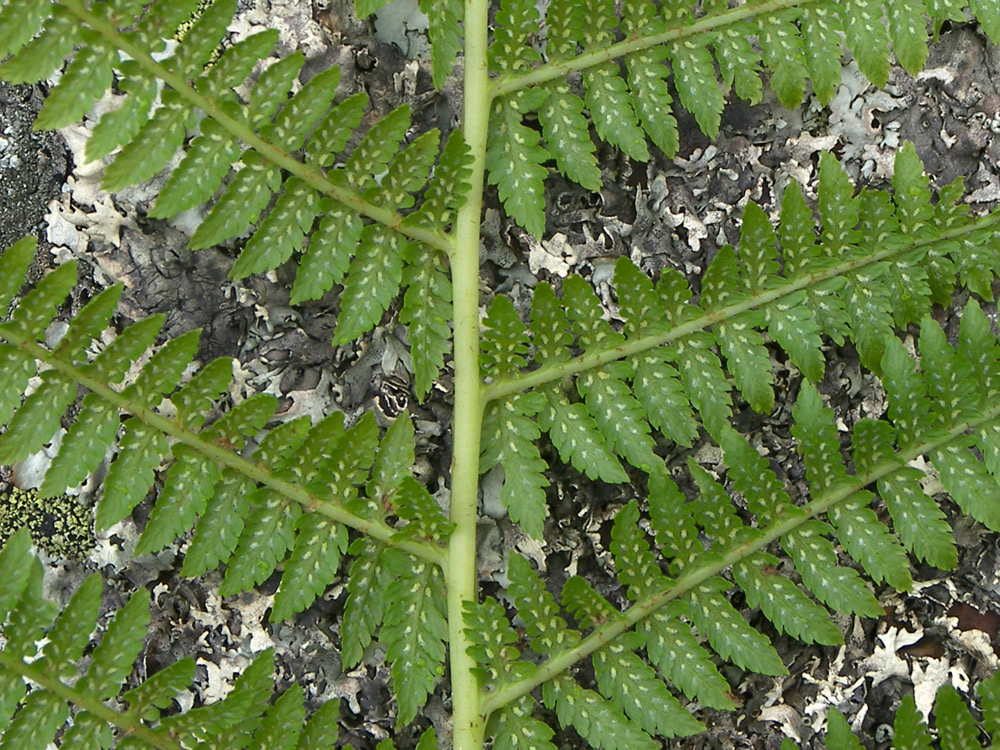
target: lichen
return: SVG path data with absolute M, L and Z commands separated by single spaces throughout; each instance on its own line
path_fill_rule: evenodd
M 35 545 L 57 558 L 80 558 L 95 545 L 92 511 L 77 501 L 74 497 L 63 495 L 52 498 L 42 498 L 36 490 L 25 490 L 12 486 L 0 494 L 0 544 L 21 527 L 26 525 Z

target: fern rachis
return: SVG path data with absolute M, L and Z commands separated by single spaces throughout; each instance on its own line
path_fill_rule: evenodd
M 293 53 L 254 73 L 277 39 L 267 30 L 217 52 L 236 0 L 161 2 L 0 2 L 0 75 L 14 81 L 41 80 L 70 58 L 38 121 L 48 128 L 76 121 L 116 82 L 122 104 L 95 123 L 87 153 L 113 157 L 104 178 L 110 190 L 152 176 L 181 154 L 152 211 L 161 217 L 206 201 L 210 207 L 190 246 L 206 248 L 251 232 L 232 271 L 237 279 L 299 259 L 292 300 L 302 303 L 342 286 L 336 345 L 355 341 L 377 325 L 400 295 L 417 397 L 426 398 L 451 353 L 454 381 L 449 514 L 413 475 L 415 428 L 405 412 L 383 432 L 370 413 L 349 426 L 338 412 L 316 422 L 278 418 L 274 398 L 261 393 L 225 408 L 233 367 L 219 360 L 185 375 L 196 353 L 196 333 L 154 345 L 162 320 L 152 318 L 127 327 L 98 355 L 88 347 L 108 326 L 120 289 L 104 293 L 78 312 L 54 350 L 41 343 L 50 320 L 76 279 L 70 263 L 21 292 L 35 243 L 23 240 L 0 258 L 0 302 L 12 312 L 0 329 L 0 369 L 11 384 L 0 396 L 0 462 L 17 462 L 50 442 L 79 387 L 87 392 L 40 491 L 57 495 L 114 454 L 96 514 L 102 528 L 128 516 L 170 458 L 137 551 L 156 552 L 191 534 L 182 573 L 197 576 L 225 562 L 224 597 L 252 588 L 281 570 L 271 620 L 292 618 L 344 575 L 348 593 L 339 635 L 348 668 L 384 652 L 392 675 L 401 727 L 415 720 L 448 667 L 454 748 L 551 746 L 552 730 L 532 715 L 538 699 L 593 746 L 641 748 L 701 729 L 679 697 L 723 709 L 734 705 L 712 655 L 762 675 L 786 669 L 771 643 L 728 601 L 735 589 L 779 631 L 827 645 L 841 639 L 829 611 L 875 616 L 881 609 L 866 581 L 909 587 L 909 554 L 932 564 L 953 565 L 957 554 L 946 519 L 908 462 L 929 457 L 962 513 L 1000 531 L 994 504 L 1000 352 L 978 302 L 967 304 L 957 347 L 928 316 L 933 303 L 949 304 L 959 281 L 989 301 L 997 216 L 971 217 L 955 184 L 933 196 L 914 147 L 898 150 L 892 192 L 855 188 L 833 156 L 822 156 L 813 203 L 794 182 L 785 187 L 776 227 L 753 202 L 744 210 L 738 246 L 720 248 L 696 286 L 669 269 L 652 280 L 624 257 L 614 265 L 615 325 L 590 282 L 576 276 L 534 287 L 530 312 L 498 293 L 480 314 L 479 251 L 484 185 L 495 185 L 508 217 L 539 237 L 545 232 L 545 179 L 552 168 L 591 191 L 601 186 L 597 152 L 588 129 L 638 162 L 679 147 L 674 107 L 687 108 L 710 138 L 717 132 L 726 86 L 755 101 L 764 69 L 780 102 L 797 107 L 811 83 L 820 104 L 836 90 L 843 39 L 872 83 L 885 84 L 891 43 L 903 68 L 914 74 L 927 60 L 927 23 L 964 21 L 964 3 L 780 0 L 729 8 L 729 2 L 624 3 L 552 1 L 541 18 L 534 2 L 502 1 L 491 28 L 486 0 L 427 0 L 434 82 L 441 86 L 459 51 L 465 53 L 461 131 L 409 136 L 410 111 L 403 105 L 363 128 L 364 94 L 340 97 L 335 68 L 298 85 L 305 57 Z M 100 601 L 96 578 L 59 615 L 40 599 L 40 570 L 22 533 L 12 537 L 3 556 L 19 574 L 0 585 L 7 644 L 0 656 L 0 718 L 10 719 L 0 747 L 54 736 L 77 705 L 66 746 L 110 746 L 119 727 L 118 746 L 331 747 L 336 741 L 336 703 L 327 703 L 306 722 L 302 689 L 293 686 L 271 703 L 270 656 L 258 659 L 224 702 L 166 717 L 159 712 L 191 679 L 189 660 L 154 676 L 111 705 L 142 642 L 144 592 L 120 611 L 80 681 L 72 682 Z M 545 534 L 549 467 L 538 446 L 545 433 L 561 461 L 608 485 L 637 480 L 642 502 L 625 504 L 614 519 L 611 550 L 626 606 L 618 609 L 581 577 L 570 578 L 557 601 L 524 557 L 508 554 L 506 598 L 524 624 L 525 642 L 498 601 L 478 595 L 476 552 L 480 474 L 503 476 L 498 498 L 509 519 L 540 542 Z M 792 426 L 812 494 L 798 501 L 733 422 L 743 403 L 763 414 L 775 403 L 771 350 L 783 351 L 802 377 Z M 820 389 L 828 340 L 854 343 L 864 366 L 881 377 L 891 401 L 887 418 L 858 421 L 843 446 Z M 686 472 L 695 497 L 684 495 L 666 468 L 668 444 L 717 443 L 727 468 L 717 477 L 692 461 Z M 991 3 L 973 0 L 969 9 L 992 40 L 1000 38 L 1000 14 Z M 919 324 L 919 369 L 893 329 Z M 196 7 L 204 11 L 171 54 L 159 53 Z M 571 668 L 590 657 L 596 684 L 578 682 Z M 875 489 L 887 505 L 891 526 L 872 510 Z M 137 375 L 125 375 L 148 349 L 152 354 Z M 417 746 L 437 744 L 431 729 Z M 794 574 L 773 575 L 779 560 Z M 357 3 L 364 14 L 382 3 Z

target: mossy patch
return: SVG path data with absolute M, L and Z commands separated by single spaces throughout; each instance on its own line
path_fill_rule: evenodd
M 75 497 L 63 495 L 52 498 L 42 498 L 36 490 L 24 490 L 11 486 L 6 492 L 0 493 L 0 544 L 23 525 L 27 527 L 35 545 L 57 558 L 80 558 L 95 545 L 92 510 L 80 504 Z

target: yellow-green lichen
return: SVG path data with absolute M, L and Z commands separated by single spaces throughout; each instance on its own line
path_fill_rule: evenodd
M 57 558 L 80 558 L 95 545 L 92 510 L 78 503 L 76 498 L 64 495 L 53 498 L 41 498 L 36 490 L 23 490 L 12 486 L 0 493 L 0 544 L 21 527 L 26 525 L 35 545 Z

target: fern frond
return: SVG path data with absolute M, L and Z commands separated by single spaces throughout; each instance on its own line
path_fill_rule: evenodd
M 295 747 L 306 717 L 301 688 L 293 685 L 269 709 L 268 701 L 273 691 L 273 659 L 268 652 L 247 668 L 227 697 L 218 703 L 163 718 L 160 713 L 194 678 L 194 663 L 190 659 L 175 663 L 121 695 L 144 641 L 149 621 L 149 594 L 143 588 L 118 611 L 77 677 L 77 664 L 96 626 L 101 597 L 100 577 L 87 577 L 64 608 L 57 608 L 41 596 L 41 563 L 31 555 L 26 529 L 11 536 L 0 555 L 0 559 L 11 576 L 0 589 L 4 642 L 0 655 L 0 704 L 5 722 L 0 747 L 39 747 L 53 741 L 56 733 L 65 727 L 59 744 L 69 748 L 157 748 L 173 750 L 199 742 L 226 744 L 241 735 L 255 747 Z M 331 710 L 325 707 L 317 718 L 326 719 Z M 25 685 L 29 680 L 32 686 L 26 696 Z M 316 717 L 306 724 L 307 734 Z M 116 745 L 114 730 L 121 732 Z
M 848 0 L 844 2 L 795 0 L 730 8 L 725 2 L 699 7 L 684 3 L 662 10 L 662 19 L 656 18 L 653 3 L 623 2 L 619 18 L 610 4 L 596 1 L 578 4 L 551 3 L 541 25 L 547 62 L 541 63 L 533 47 L 524 41 L 534 24 L 524 25 L 528 12 L 518 4 L 502 5 L 496 16 L 494 51 L 503 62 L 492 67 L 496 121 L 503 119 L 506 130 L 491 134 L 493 156 L 488 165 L 490 183 L 500 185 L 500 197 L 509 216 L 538 238 L 543 231 L 541 181 L 546 177 L 542 164 L 551 153 L 560 172 L 590 191 L 599 179 L 583 117 L 588 113 L 597 135 L 634 160 L 648 161 L 647 138 L 671 158 L 678 147 L 674 102 L 666 81 L 672 72 L 680 106 L 693 114 L 702 132 L 714 139 L 729 90 L 754 104 L 762 98 L 761 67 L 769 71 L 769 85 L 785 107 L 798 107 L 811 87 L 821 105 L 831 102 L 841 78 L 840 59 L 845 49 L 851 50 L 863 74 L 879 87 L 888 80 L 892 50 L 904 69 L 915 76 L 927 61 L 928 14 L 938 26 L 944 17 L 962 22 L 967 7 L 993 41 L 1000 39 L 1000 13 L 986 0 L 960 0 L 944 8 L 927 8 L 922 0 Z M 522 125 L 519 117 L 538 106 L 544 144 L 538 145 L 538 135 Z M 585 98 L 579 100 L 566 81 L 567 73 L 582 73 Z M 548 100 L 524 105 L 523 98 L 537 84 L 544 84 Z M 503 150 L 502 140 L 512 138 L 527 146 L 519 160 Z M 626 76 L 608 58 L 625 60 Z M 527 193 L 510 187 L 529 185 Z

